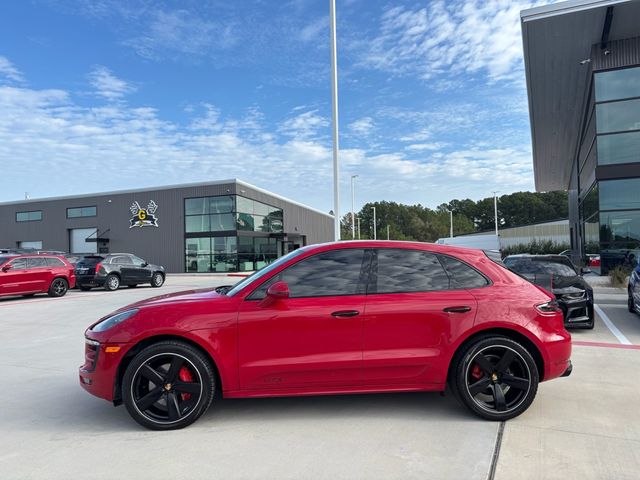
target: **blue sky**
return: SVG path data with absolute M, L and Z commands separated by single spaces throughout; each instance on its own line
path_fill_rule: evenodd
M 190 182 L 237 178 L 326 211 L 332 209 L 331 105 L 328 0 L 191 1 L 27 0 L 4 3 L 0 23 L 0 175 L 3 179 L 0 201 L 19 200 L 28 192 L 32 198 Z M 337 0 L 341 164 L 341 214 L 350 209 L 350 176 L 357 173 L 356 205 L 379 199 L 434 207 L 453 198 L 481 199 L 500 189 L 501 193 L 534 189 L 519 11 L 542 3 L 503 0 L 419 1 Z

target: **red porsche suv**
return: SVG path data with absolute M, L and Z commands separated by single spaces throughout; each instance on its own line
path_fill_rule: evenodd
M 14 255 L 0 255 L 0 296 L 32 296 L 38 293 L 46 293 L 53 297 L 60 297 L 65 295 L 69 288 L 74 288 L 75 284 L 74 268 L 63 256 L 44 254 L 28 254 Z
M 444 391 L 448 383 L 452 392 L 471 410 L 487 420 L 505 420 L 523 413 L 534 400 L 539 382 L 571 374 L 571 337 L 564 327 L 562 313 L 550 294 L 489 259 L 482 251 L 441 245 L 386 241 L 357 241 L 308 246 L 290 253 L 233 286 L 158 296 L 120 309 L 91 325 L 85 332 L 85 362 L 79 369 L 80 384 L 90 393 L 126 407 L 132 418 L 147 428 L 161 430 L 185 427 L 201 416 L 219 394 L 227 398 L 412 391 Z

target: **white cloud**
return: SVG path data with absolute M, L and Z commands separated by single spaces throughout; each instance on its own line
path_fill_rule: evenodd
M 123 80 L 118 78 L 106 67 L 98 65 L 94 67 L 88 76 L 90 82 L 95 89 L 97 95 L 108 100 L 117 100 L 134 91 L 135 91 L 135 87 Z
M 362 136 L 366 136 L 370 134 L 374 127 L 374 120 L 370 117 L 363 117 L 351 123 L 348 128 L 357 135 Z
M 317 136 L 319 132 L 326 129 L 329 125 L 329 121 L 325 118 L 317 114 L 318 110 L 311 110 L 298 115 L 283 121 L 279 128 L 280 133 L 299 139 L 305 139 Z
M 451 1 L 437 0 L 422 8 L 412 8 L 397 6 L 387 9 L 382 16 L 379 33 L 372 39 L 362 40 L 361 47 L 367 48 L 362 61 L 366 66 L 399 75 L 415 75 L 427 80 L 440 75 L 485 73 L 490 81 L 522 79 L 522 46 L 519 11 L 544 2 L 535 2 L 504 0 L 459 0 Z M 447 88 L 444 83 L 438 88 Z
M 321 34 L 325 36 L 325 39 L 328 43 L 329 35 L 329 18 L 325 16 L 316 20 L 302 28 L 300 32 L 300 40 L 304 42 L 317 41 L 321 36 Z
M 449 145 L 445 142 L 433 142 L 429 143 L 421 143 L 408 145 L 405 150 L 416 151 L 433 151 L 440 150 Z
M 24 78 L 21 72 L 4 56 L 0 56 L 0 81 L 3 77 L 10 82 L 15 83 L 24 83 Z

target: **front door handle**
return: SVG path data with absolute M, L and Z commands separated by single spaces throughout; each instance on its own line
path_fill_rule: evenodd
M 344 311 L 338 311 L 331 313 L 332 316 L 337 317 L 353 317 L 359 315 L 360 312 L 355 310 L 346 310 Z
M 450 306 L 452 307 L 447 307 L 443 309 L 444 312 L 449 313 L 465 313 L 471 311 L 471 307 L 467 306 Z

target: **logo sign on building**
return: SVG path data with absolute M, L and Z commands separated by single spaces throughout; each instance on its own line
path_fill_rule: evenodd
M 137 201 L 131 205 L 130 210 L 133 215 L 130 220 L 130 228 L 139 227 L 158 227 L 158 218 L 154 215 L 159 206 L 151 199 L 146 208 L 142 208 Z

